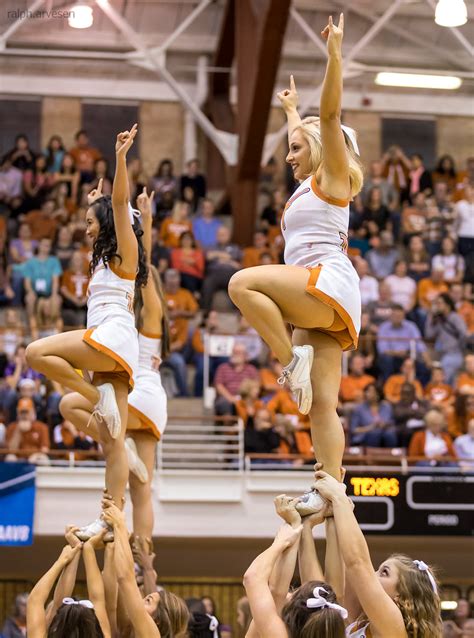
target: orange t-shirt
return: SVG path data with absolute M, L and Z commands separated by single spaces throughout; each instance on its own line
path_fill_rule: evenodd
M 280 391 L 280 386 L 278 386 L 276 374 L 269 368 L 260 368 L 260 379 L 262 387 L 265 391 L 275 392 L 275 389 L 270 389 L 277 385 L 277 391 Z
M 436 403 L 445 404 L 449 403 L 454 394 L 452 387 L 447 384 L 441 383 L 440 384 L 434 383 L 429 383 L 425 388 L 425 398 L 429 401 Z
M 46 237 L 54 241 L 57 227 L 57 223 L 56 219 L 52 218 L 44 212 L 40 210 L 33 210 L 26 214 L 24 221 L 30 228 L 31 234 L 31 238 L 35 240 L 39 240 Z
M 171 248 L 179 248 L 179 240 L 182 233 L 187 232 L 192 232 L 192 225 L 191 221 L 183 221 L 179 222 L 175 221 L 171 218 L 166 218 L 163 222 L 160 229 L 160 237 L 166 247 Z
M 240 399 L 235 403 L 235 408 L 238 416 L 243 420 L 244 425 L 246 427 L 249 415 L 246 402 L 242 399 Z M 265 405 L 262 401 L 257 399 L 253 404 L 254 414 L 259 410 L 264 409 Z
M 31 429 L 27 432 L 22 432 L 18 449 L 23 450 L 36 450 L 40 451 L 43 447 L 50 449 L 50 440 L 48 426 L 40 421 L 33 421 Z M 16 421 L 9 424 L 6 431 L 6 441 L 7 445 L 17 430 L 18 424 Z
M 196 313 L 198 309 L 198 305 L 192 294 L 186 289 L 180 288 L 175 294 L 165 293 L 168 309 L 169 311 L 180 310 Z M 187 340 L 189 319 L 180 317 L 170 321 L 170 334 L 171 342 L 173 343 L 178 341 L 184 344 Z
M 86 274 L 82 273 L 75 273 L 70 270 L 66 270 L 63 274 L 61 278 L 61 285 L 65 287 L 71 294 L 78 298 L 86 296 L 89 278 Z
M 305 456 L 309 456 L 313 454 L 313 448 L 311 438 L 309 432 L 305 430 L 300 431 L 294 431 L 295 443 L 298 453 Z M 288 444 L 285 440 L 281 440 L 280 445 L 278 449 L 278 454 L 290 454 L 291 452 L 290 446 Z
M 277 263 L 277 260 L 276 260 L 272 250 L 270 247 L 261 248 L 261 249 L 254 247 L 248 247 L 243 250 L 243 257 L 242 262 L 243 268 L 254 267 L 260 265 L 260 259 L 262 254 L 268 253 L 272 255 L 272 263 Z
M 291 395 L 287 390 L 280 390 L 275 395 L 266 405 L 273 417 L 275 414 L 292 415 L 297 415 L 301 423 L 309 423 L 309 415 L 303 415 L 299 412 L 298 407 Z
M 447 284 L 443 282 L 435 283 L 429 278 L 424 278 L 419 281 L 417 294 L 418 296 L 418 301 L 419 305 L 426 309 L 430 309 L 432 303 L 437 296 L 441 294 L 449 291 Z
M 342 402 L 357 401 L 361 400 L 363 397 L 363 391 L 368 384 L 375 382 L 375 378 L 370 375 L 364 374 L 360 376 L 347 375 L 342 377 L 341 382 L 339 395 Z
M 474 390 L 474 377 L 469 375 L 467 372 L 463 372 L 458 375 L 456 382 L 456 390 L 461 393 L 466 394 L 471 394 Z
M 415 379 L 413 382 L 407 380 L 405 376 L 401 374 L 390 375 L 383 387 L 383 392 L 386 399 L 393 403 L 400 401 L 401 395 L 401 389 L 403 384 L 408 382 L 413 384 L 417 398 L 422 399 L 423 397 L 423 389 L 419 381 Z
M 471 302 L 464 300 L 456 309 L 457 314 L 459 314 L 464 321 L 466 325 L 469 334 L 474 333 L 474 306 Z
M 424 231 L 426 224 L 426 215 L 424 212 L 412 207 L 406 207 L 402 214 L 402 226 L 403 232 L 407 234 L 420 233 Z
M 98 150 L 93 147 L 89 147 L 83 148 L 75 147 L 69 150 L 69 154 L 73 157 L 77 170 L 81 171 L 85 171 L 92 172 L 94 169 L 94 165 L 96 161 L 102 158 L 102 154 Z

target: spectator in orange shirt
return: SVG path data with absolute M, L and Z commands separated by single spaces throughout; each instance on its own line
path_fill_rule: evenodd
M 411 236 L 417 234 L 422 234 L 426 231 L 427 225 L 427 213 L 426 198 L 424 192 L 418 192 L 413 200 L 413 204 L 406 206 L 402 213 L 402 229 L 404 244 L 407 245 Z
M 270 357 L 268 366 L 260 369 L 260 381 L 261 383 L 263 396 L 270 397 L 274 395 L 282 389 L 282 385 L 278 384 L 278 380 L 282 375 L 282 366 L 272 353 Z
M 246 379 L 240 384 L 239 391 L 240 397 L 235 404 L 235 409 L 238 416 L 242 419 L 244 426 L 246 426 L 249 417 L 254 417 L 257 411 L 265 408 L 265 404 L 259 398 L 261 388 L 258 380 Z
M 180 245 L 180 238 L 183 233 L 186 232 L 192 233 L 192 223 L 189 218 L 190 208 L 189 204 L 179 200 L 174 206 L 171 216 L 163 220 L 160 230 L 160 238 L 166 248 L 178 248 Z
M 33 402 L 31 398 L 23 398 L 19 400 L 17 407 L 17 420 L 8 425 L 6 433 L 6 444 L 9 450 L 24 450 L 23 455 L 21 452 L 17 454 L 13 453 L 8 455 L 9 460 L 16 460 L 17 457 L 27 457 L 33 462 L 37 454 L 41 454 L 43 459 L 50 449 L 50 439 L 47 425 L 37 420 Z
M 77 170 L 79 170 L 81 174 L 81 183 L 87 183 L 92 182 L 95 176 L 94 168 L 96 161 L 102 158 L 102 155 L 99 150 L 91 146 L 87 132 L 84 130 L 80 130 L 75 134 L 76 146 L 70 149 L 69 153 L 73 159 Z
M 467 433 L 467 427 L 470 420 L 474 418 L 474 394 L 461 394 L 456 397 L 454 405 L 449 408 L 447 413 L 448 427 L 448 431 L 453 438 Z
M 456 384 L 456 389 L 459 394 L 474 394 L 474 354 L 466 354 L 464 357 L 464 370 L 457 375 Z
M 400 374 L 393 374 L 388 378 L 383 387 L 383 392 L 386 399 L 392 403 L 397 403 L 401 397 L 401 389 L 404 383 L 408 383 L 412 384 L 414 388 L 416 398 L 423 399 L 423 389 L 421 383 L 416 378 L 416 369 L 415 362 L 410 358 L 405 358 L 400 369 Z
M 433 363 L 430 383 L 425 387 L 425 399 L 435 405 L 440 405 L 441 407 L 450 405 L 454 400 L 454 392 L 452 386 L 445 383 L 444 371 L 439 363 Z
M 370 383 L 376 382 L 373 376 L 365 374 L 365 362 L 364 357 L 356 353 L 352 357 L 349 363 L 349 374 L 342 377 L 341 381 L 339 397 L 343 403 L 358 403 L 362 401 L 364 388 Z
M 191 293 L 180 286 L 180 275 L 178 270 L 170 269 L 165 272 L 164 282 L 165 298 L 166 298 L 170 322 L 170 354 L 165 361 L 164 365 L 169 367 L 173 370 L 178 388 L 179 396 L 188 396 L 187 381 L 187 371 L 184 351 L 188 338 L 188 333 L 189 319 L 195 316 L 198 306 L 195 299 Z
M 21 221 L 29 226 L 31 233 L 31 239 L 38 241 L 45 237 L 54 240 L 58 224 L 58 216 L 55 210 L 55 200 L 49 197 L 42 205 L 40 210 L 32 210 L 20 218 Z
M 260 259 L 263 253 L 271 253 L 271 250 L 268 244 L 267 234 L 262 230 L 258 230 L 254 233 L 253 242 L 253 246 L 244 248 L 243 252 L 242 267 L 245 268 L 252 267 L 260 265 Z M 275 259 L 272 263 L 276 263 Z
M 474 334 L 474 305 L 464 297 L 464 286 L 459 283 L 451 284 L 449 293 L 455 304 L 455 310 L 464 321 L 466 325 L 469 334 Z
M 182 287 L 194 293 L 200 290 L 204 275 L 205 261 L 203 251 L 197 247 L 196 242 L 191 232 L 186 231 L 181 234 L 179 241 L 179 247 L 171 250 L 171 267 L 179 271 L 181 275 L 181 283 Z
M 409 456 L 419 457 L 423 457 L 427 460 L 418 461 L 416 465 L 446 465 L 446 460 L 443 464 L 443 457 L 457 457 L 451 437 L 445 430 L 446 424 L 445 418 L 441 410 L 437 408 L 431 408 L 424 417 L 425 429 L 414 433 L 409 445 L 408 452 Z
M 418 305 L 426 311 L 430 310 L 435 299 L 442 293 L 448 292 L 448 287 L 444 280 L 444 268 L 433 267 L 431 271 L 431 276 L 428 278 L 421 279 L 418 284 Z
M 308 429 L 301 429 L 300 425 L 297 420 L 291 417 L 282 415 L 277 415 L 274 419 L 274 428 L 280 438 L 280 444 L 278 450 L 278 454 L 282 455 L 293 454 L 299 454 L 304 456 L 313 457 L 314 453 L 310 434 Z M 303 465 L 303 459 L 294 462 L 293 464 Z
M 62 308 L 62 312 L 63 320 L 66 326 L 75 326 L 79 327 L 85 325 L 87 302 L 87 291 L 89 278 L 85 271 L 83 254 L 79 251 L 75 251 L 70 260 L 69 267 L 63 274 L 61 278 L 61 283 L 60 292 L 63 299 Z
M 270 400 L 267 405 L 268 408 L 274 418 L 279 414 L 287 416 L 296 417 L 296 422 L 298 422 L 305 425 L 305 427 L 309 427 L 309 418 L 307 415 L 303 415 L 299 412 L 298 407 L 291 394 L 287 389 L 280 389 Z

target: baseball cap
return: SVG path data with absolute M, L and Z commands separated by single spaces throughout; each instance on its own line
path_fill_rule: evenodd
M 36 387 L 35 381 L 32 379 L 26 378 L 19 380 L 18 387 L 19 389 L 27 387 L 34 388 Z
M 33 402 L 30 398 L 24 397 L 18 401 L 17 406 L 17 411 L 30 410 L 34 409 L 34 404 Z

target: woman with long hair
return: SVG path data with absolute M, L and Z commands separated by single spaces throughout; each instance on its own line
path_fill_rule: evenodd
M 73 527 L 65 534 L 69 544 L 64 547 L 59 557 L 52 566 L 37 583 L 29 595 L 27 603 L 27 630 L 29 638 L 96 638 L 111 638 L 112 634 L 106 608 L 106 594 L 101 573 L 98 566 L 95 551 L 102 542 L 105 529 L 82 545 L 72 533 Z M 89 600 L 77 600 L 71 597 L 75 584 L 78 565 L 81 554 L 84 562 Z M 52 602 L 46 608 L 46 602 L 54 585 L 58 579 Z
M 179 247 L 171 249 L 171 268 L 178 270 L 181 275 L 181 286 L 193 293 L 200 291 L 204 277 L 205 263 L 205 259 L 203 251 L 198 247 L 192 232 L 186 231 L 179 236 Z
M 261 335 L 284 367 L 280 383 L 287 381 L 297 397 L 300 412 L 311 416 L 313 444 L 317 458 L 332 475 L 338 476 L 344 448 L 344 432 L 336 411 L 341 375 L 342 351 L 357 347 L 361 308 L 358 276 L 347 255 L 349 201 L 361 190 L 363 175 L 354 130 L 341 126 L 343 14 L 337 27 L 331 17 L 322 34 L 327 41 L 328 62 L 321 95 L 320 117 L 301 120 L 297 110 L 298 97 L 292 76 L 291 88 L 278 94 L 288 119 L 290 149 L 286 159 L 300 185 L 287 203 L 282 222 L 282 230 L 285 241 L 285 265 L 270 265 L 244 269 L 236 273 L 229 282 L 229 294 L 248 321 Z M 288 333 L 286 324 L 293 324 L 293 345 Z
M 337 601 L 337 596 L 343 595 L 343 570 L 339 555 L 334 523 L 330 509 L 313 514 L 302 519 L 296 507 L 300 499 L 281 495 L 275 499 L 276 512 L 285 521 L 285 525 L 279 530 L 272 545 L 255 559 L 244 576 L 244 584 L 252 613 L 253 620 L 246 634 L 247 638 L 315 638 L 322 636 L 326 638 L 344 638 L 347 612 Z M 327 543 L 324 575 L 318 560 L 313 537 L 313 526 L 326 521 L 326 533 Z M 293 576 L 298 557 L 301 586 L 293 591 L 288 592 Z
M 67 196 L 76 206 L 78 202 L 78 192 L 80 180 L 80 173 L 76 168 L 74 158 L 69 153 L 65 153 L 62 159 L 59 169 L 54 174 L 55 184 L 65 184 L 67 189 Z
M 113 564 L 115 572 L 115 582 L 118 583 L 119 608 L 123 606 L 125 614 L 125 618 L 117 618 L 120 630 L 123 620 L 131 627 L 120 631 L 119 635 L 124 637 L 143 638 L 171 638 L 180 636 L 185 634 L 189 618 L 189 613 L 184 600 L 172 593 L 165 590 L 156 591 L 143 597 L 138 587 L 135 576 L 134 562 L 124 515 L 111 499 L 106 495 L 103 500 L 103 516 L 107 523 L 112 527 L 114 532 L 113 555 Z
M 152 207 L 154 192 L 149 197 L 144 187 L 137 199 L 137 205 L 140 212 L 143 231 L 143 243 L 149 269 L 147 284 L 140 290 L 135 309 L 136 323 L 138 331 L 139 355 L 138 369 L 135 386 L 128 398 L 129 410 L 128 414 L 126 447 L 128 454 L 130 471 L 129 484 L 133 510 L 133 532 L 137 541 L 145 544 L 150 555 L 152 551 L 153 513 L 151 493 L 151 484 L 155 461 L 157 443 L 163 434 L 167 421 L 167 397 L 161 382 L 159 367 L 162 357 L 166 357 L 169 351 L 169 328 L 166 302 L 159 275 L 155 267 L 150 264 L 152 221 Z
M 431 568 L 422 561 L 412 559 L 407 556 L 395 554 L 386 559 L 380 566 L 378 570 L 374 571 L 367 544 L 355 517 L 350 503 L 345 492 L 345 485 L 321 470 L 315 472 L 316 488 L 321 496 L 331 502 L 341 557 L 345 565 L 346 575 L 345 605 L 348 609 L 350 625 L 346 635 L 353 638 L 361 638 L 369 635 L 373 638 L 386 638 L 388 626 L 390 638 L 441 638 L 442 632 L 440 601 L 436 579 Z
M 62 415 L 80 429 L 86 429 L 88 423 L 95 419 L 106 461 L 105 485 L 116 501 L 121 504 L 128 478 L 128 467 L 124 443 L 128 412 L 128 391 L 134 384 L 138 366 L 138 338 L 133 310 L 135 289 L 146 284 L 147 268 L 141 239 L 142 231 L 129 209 L 129 194 L 126 164 L 126 156 L 136 135 L 137 124 L 131 130 L 118 134 L 116 144 L 116 170 L 112 197 L 102 197 L 101 184 L 91 194 L 91 204 L 87 212 L 87 235 L 93 239 L 93 252 L 90 268 L 91 279 L 89 284 L 87 330 L 76 330 L 35 341 L 28 346 L 26 355 L 29 364 L 50 379 L 73 391 L 63 397 L 60 408 Z M 97 533 L 105 524 L 100 519 L 80 532 L 83 540 Z M 88 374 L 79 375 L 78 370 L 92 372 L 92 383 Z
M 54 135 L 50 137 L 47 147 L 44 152 L 46 159 L 47 171 L 51 173 L 55 173 L 59 171 L 66 151 L 62 139 L 59 135 Z

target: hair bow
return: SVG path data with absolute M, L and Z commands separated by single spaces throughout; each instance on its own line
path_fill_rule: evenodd
M 94 607 L 93 603 L 89 600 L 81 600 L 77 601 L 70 597 L 67 597 L 63 599 L 62 603 L 68 605 L 80 605 L 90 609 L 94 609 Z
M 139 219 L 141 215 L 140 211 L 132 207 L 131 203 L 129 201 L 128 203 L 128 209 L 129 219 L 132 226 L 133 226 L 135 219 Z
M 355 152 L 360 156 L 360 153 L 354 129 L 345 125 L 341 125 L 342 130 L 346 133 L 349 138 L 351 142 Z
M 217 638 L 219 637 L 218 630 L 219 623 L 216 617 L 209 614 L 205 615 L 210 619 L 209 630 L 213 632 L 213 638 Z
M 428 565 L 424 562 L 419 560 L 414 560 L 413 563 L 420 571 L 426 572 L 430 581 L 432 588 L 435 593 L 438 593 L 437 585 Z
M 329 593 L 322 587 L 316 587 L 313 591 L 313 597 L 306 600 L 306 604 L 309 609 L 326 608 L 330 608 L 338 611 L 342 618 L 345 619 L 348 617 L 348 613 L 346 609 L 336 603 L 332 603 L 322 596 L 320 592 Z

